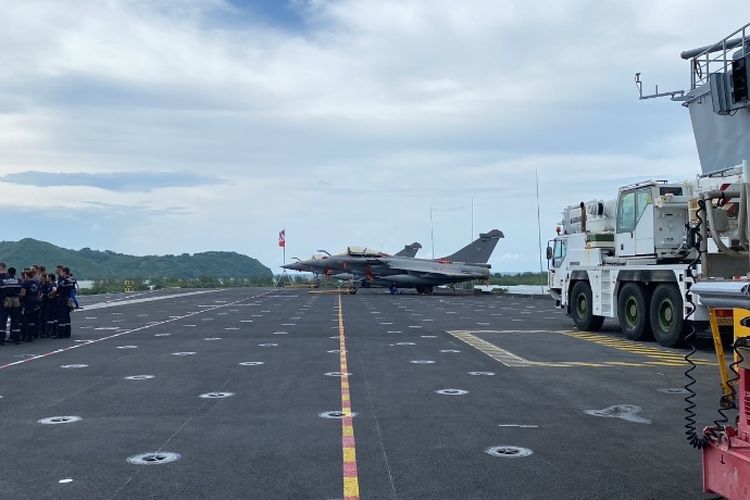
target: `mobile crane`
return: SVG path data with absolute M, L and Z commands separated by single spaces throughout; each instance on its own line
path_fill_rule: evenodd
M 747 275 L 750 270 L 750 99 L 747 91 L 750 78 L 750 44 L 743 34 L 750 29 L 746 25 L 718 43 L 681 53 L 690 63 L 691 89 L 665 92 L 644 95 L 639 73 L 635 78 L 641 99 L 669 96 L 689 109 L 703 172 L 691 179 L 679 182 L 651 180 L 621 187 L 616 199 L 582 202 L 565 208 L 555 237 L 547 247 L 549 290 L 557 306 L 568 314 L 577 328 L 592 331 L 598 330 L 606 318 L 616 318 L 624 335 L 631 340 L 642 340 L 653 336 L 660 345 L 674 347 L 683 342 L 690 325 L 705 326 L 709 321 L 709 308 L 698 304 L 694 311 L 688 299 L 690 286 L 703 276 L 730 279 Z M 731 309 L 716 309 L 717 322 L 732 325 Z M 694 271 L 687 273 L 688 265 L 695 262 Z
M 673 346 L 693 336 L 695 323 L 709 319 L 722 383 L 722 395 L 719 406 L 720 417 L 700 432 L 697 428 L 693 388 L 695 366 L 690 359 L 695 347 L 685 357 L 690 365 L 686 372 L 686 435 L 691 445 L 702 450 L 703 490 L 730 499 L 750 499 L 750 274 L 750 100 L 750 22 L 714 44 L 683 52 L 680 57 L 690 62 L 690 89 L 644 94 L 639 73 L 635 77 L 641 99 L 668 97 L 683 104 L 689 110 L 702 171 L 695 179 L 679 183 L 651 181 L 620 188 L 617 200 L 584 203 L 566 208 L 557 235 L 548 248 L 550 290 L 558 306 L 564 309 L 580 329 L 598 329 L 606 317 L 616 317 L 626 337 L 643 339 L 650 331 L 662 345 Z M 717 311 L 732 310 L 734 362 L 728 366 L 720 336 Z M 739 409 L 734 426 L 725 411 Z
M 708 275 L 729 278 L 746 274 L 750 269 L 747 253 L 746 198 L 741 192 L 743 184 L 741 169 L 731 169 L 679 183 L 656 180 L 620 187 L 616 201 L 595 200 L 566 208 L 556 236 L 548 249 L 549 268 L 548 285 L 557 306 L 565 310 L 579 330 L 598 331 L 606 318 L 616 318 L 624 335 L 631 340 L 643 340 L 652 335 L 661 345 L 673 347 L 681 343 L 687 330 L 686 322 L 689 311 L 685 298 L 693 278 L 686 276 L 686 265 L 701 255 L 696 275 Z M 700 307 L 689 320 L 696 322 L 708 322 L 708 309 Z M 701 201 L 710 206 L 703 224 L 698 224 L 698 208 Z M 703 231 L 704 249 L 698 248 L 699 231 Z M 750 162 L 746 162 L 745 174 L 750 181 Z

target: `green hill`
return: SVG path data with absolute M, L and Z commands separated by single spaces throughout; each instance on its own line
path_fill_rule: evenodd
M 247 279 L 260 282 L 273 280 L 272 271 L 253 258 L 234 252 L 212 251 L 193 254 L 136 256 L 86 248 L 79 250 L 64 249 L 47 242 L 28 238 L 18 241 L 0 241 L 0 261 L 19 269 L 34 264 L 45 265 L 50 272 L 59 264 L 69 266 L 78 279 L 86 280 L 167 278 L 172 279 L 194 279 L 203 277 Z

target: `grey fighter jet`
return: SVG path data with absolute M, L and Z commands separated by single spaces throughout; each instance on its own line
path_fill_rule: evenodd
M 310 272 L 318 276 L 331 277 L 343 281 L 359 280 L 362 276 L 358 276 L 346 271 L 339 272 L 336 268 L 325 265 L 329 262 L 327 259 L 337 257 L 330 255 L 327 251 L 313 256 L 309 259 L 304 261 L 297 259 L 297 261 L 281 267 L 286 269 L 298 271 Z M 406 246 L 400 251 L 395 254 L 394 257 L 401 257 L 414 258 L 418 252 L 422 247 L 421 243 L 415 242 Z M 388 255 L 380 253 L 378 255 Z
M 298 263 L 286 266 L 287 269 L 295 269 L 303 265 L 308 268 L 317 268 L 321 274 L 333 275 L 345 273 L 358 277 L 360 282 L 388 287 L 393 291 L 399 288 L 415 288 L 418 293 L 431 294 L 435 286 L 474 280 L 487 280 L 490 275 L 490 266 L 487 262 L 499 241 L 505 235 L 500 231 L 495 229 L 487 233 L 481 234 L 479 238 L 454 254 L 438 259 L 422 259 L 397 255 L 392 256 L 366 248 L 350 247 L 341 253 Z

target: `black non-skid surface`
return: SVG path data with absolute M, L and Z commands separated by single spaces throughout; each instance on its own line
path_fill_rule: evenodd
M 50 339 L 0 348 L 0 438 L 3 459 L 0 498 L 343 498 L 341 420 L 320 418 L 319 413 L 341 409 L 341 379 L 325 374 L 339 371 L 339 296 L 300 289 L 231 289 L 190 292 L 164 290 L 124 296 L 81 298 L 84 308 L 73 315 L 73 339 Z M 361 498 L 702 498 L 700 455 L 684 441 L 683 396 L 659 391 L 684 386 L 683 368 L 675 360 L 685 351 L 662 349 L 650 342 L 613 345 L 571 335 L 570 321 L 546 300 L 509 296 L 391 295 L 382 290 L 361 290 L 357 295 L 341 297 L 346 343 Z M 714 418 L 720 388 L 709 342 L 702 341 L 697 355 L 706 364 L 696 369 L 700 428 Z M 461 340 L 461 331 L 532 363 L 527 366 L 508 366 Z M 170 463 L 143 465 L 128 464 L 128 456 L 157 451 L 179 453 L 180 459 Z M 637 405 L 639 418 L 602 418 L 585 413 L 615 405 Z M 534 454 L 512 458 L 493 457 L 484 450 L 499 445 L 529 448 Z M 37 420 L 57 416 L 78 416 L 80 421 L 46 426 Z M 218 400 L 199 397 L 210 392 L 234 393 Z M 623 340 L 617 330 L 608 325 L 604 337 Z M 442 388 L 468 391 L 461 395 L 439 395 Z M 649 348 L 671 355 L 663 364 Z M 592 363 L 588 366 L 565 366 L 566 362 Z M 140 381 L 125 378 L 138 375 L 153 375 Z M 263 362 L 253 366 L 239 365 L 249 361 Z

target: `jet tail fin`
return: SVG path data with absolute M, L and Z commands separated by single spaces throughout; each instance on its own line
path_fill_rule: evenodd
M 501 230 L 494 229 L 487 233 L 480 233 L 479 238 L 474 241 L 470 244 L 453 254 L 444 258 L 453 262 L 476 263 L 483 264 L 488 262 L 490 257 L 498 243 L 500 239 L 505 237 Z
M 422 247 L 421 243 L 415 242 L 405 246 L 402 250 L 395 254 L 395 256 L 408 257 L 414 258 L 418 252 Z

